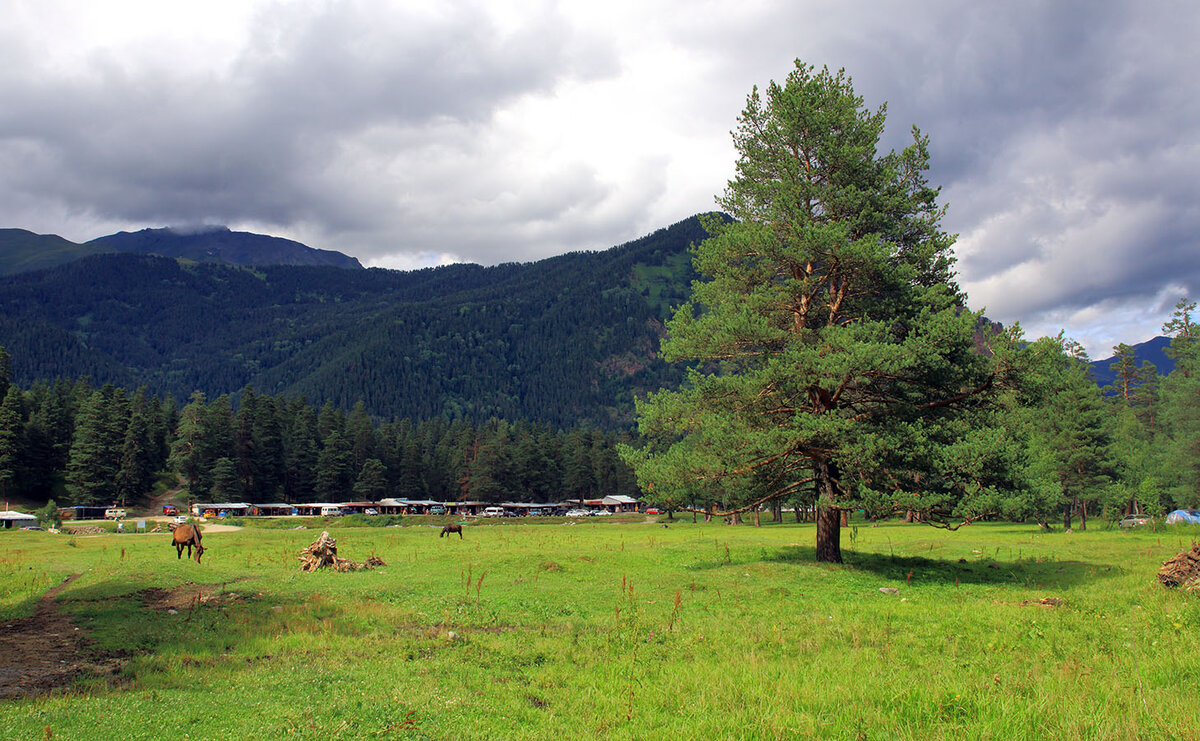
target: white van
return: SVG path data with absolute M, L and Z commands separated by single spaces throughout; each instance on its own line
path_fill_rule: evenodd
M 126 518 L 126 511 L 122 508 L 107 508 L 104 514 L 105 519 L 112 519 L 117 520 Z
M 321 517 L 340 516 L 345 514 L 340 506 L 324 506 L 321 510 Z
M 503 507 L 486 507 L 483 512 L 483 516 L 488 517 L 502 517 L 505 515 Z

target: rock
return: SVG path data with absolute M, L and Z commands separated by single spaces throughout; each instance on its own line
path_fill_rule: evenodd
M 883 587 L 878 589 L 881 593 L 890 594 L 898 594 L 900 589 L 892 587 Z

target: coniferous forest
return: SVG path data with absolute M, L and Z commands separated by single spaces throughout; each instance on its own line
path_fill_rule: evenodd
M 442 420 L 376 422 L 359 402 L 348 412 L 328 402 L 318 409 L 302 399 L 257 394 L 250 388 L 241 390 L 236 407 L 227 394 L 210 400 L 197 391 L 180 409 L 175 400 L 108 385 L 97 388 L 84 381 L 37 382 L 25 391 L 0 374 L 3 399 L 0 409 L 0 497 L 83 505 L 143 502 L 166 472 L 168 482 L 182 481 L 191 498 L 259 503 L 367 500 L 395 497 L 417 499 L 499 501 L 553 501 L 637 492 L 632 475 L 613 448 L 629 436 L 594 428 L 562 430 L 537 422 Z M 6 352 L 0 359 L 8 367 Z

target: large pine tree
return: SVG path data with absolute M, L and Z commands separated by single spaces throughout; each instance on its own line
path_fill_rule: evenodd
M 876 154 L 886 110 L 868 111 L 843 72 L 818 71 L 798 61 L 784 83 L 751 92 L 733 135 L 738 155 L 736 174 L 718 203 L 733 220 L 708 219 L 711 237 L 694 249 L 694 267 L 703 278 L 669 324 L 663 351 L 669 361 L 693 364 L 681 391 L 662 391 L 637 406 L 644 447 L 623 449 L 645 490 L 684 499 L 699 486 L 765 501 L 814 487 L 819 500 L 817 559 L 841 561 L 839 524 L 844 510 L 862 506 L 920 511 L 930 523 L 975 517 L 993 508 L 1004 469 L 996 454 L 1008 445 L 988 420 L 995 382 L 988 357 L 975 351 L 974 337 L 980 316 L 968 311 L 952 276 L 951 237 L 941 230 L 937 190 L 927 184 L 928 140 L 913 129 L 913 144 L 899 153 Z

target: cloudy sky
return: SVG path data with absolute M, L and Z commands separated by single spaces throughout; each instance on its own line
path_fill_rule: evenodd
M 0 224 L 82 241 L 123 229 L 214 223 L 298 239 L 310 246 L 347 252 L 374 266 L 410 268 L 454 261 L 526 261 L 579 249 L 605 249 L 712 207 L 733 170 L 730 131 L 751 87 L 786 77 L 794 59 L 847 70 L 870 107 L 888 102 L 887 146 L 903 146 L 914 123 L 932 137 L 933 182 L 943 186 L 947 229 L 958 234 L 959 275 L 973 306 L 1006 323 L 1019 320 L 1031 336 L 1065 330 L 1102 358 L 1116 341 L 1139 342 L 1154 336 L 1180 295 L 1200 295 L 1200 3 L 1011 0 L 1000 3 L 778 0 L 433 1 L 331 0 L 106 0 L 0 0 Z

